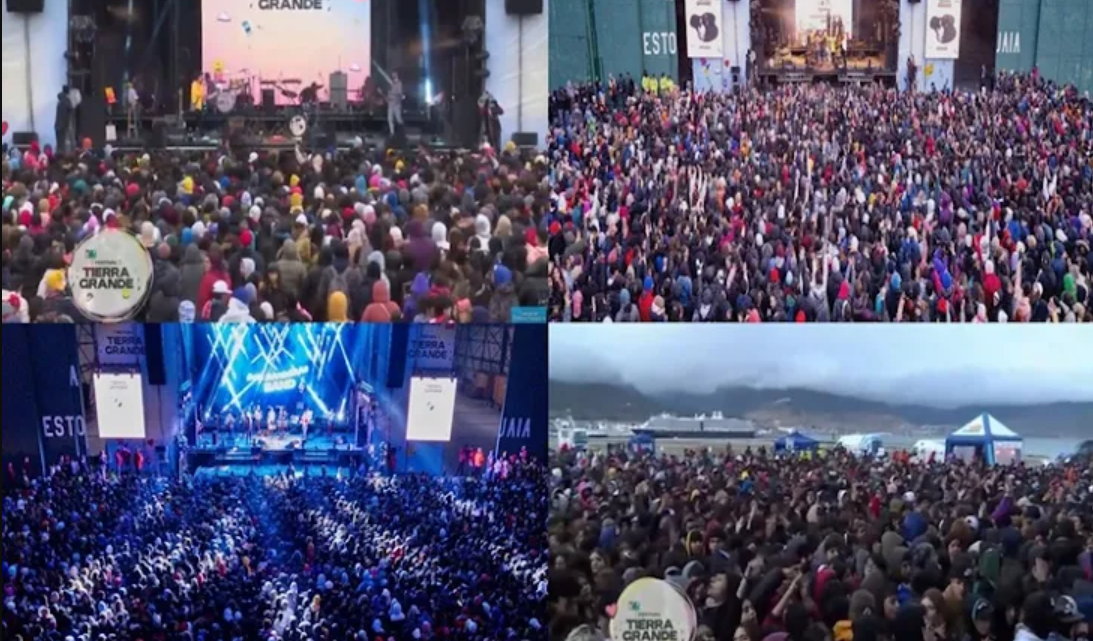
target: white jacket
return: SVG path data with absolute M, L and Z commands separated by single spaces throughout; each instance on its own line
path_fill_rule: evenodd
M 249 324 L 257 322 L 251 315 L 249 307 L 237 298 L 234 297 L 230 299 L 227 312 L 220 319 L 219 323 L 238 324 Z

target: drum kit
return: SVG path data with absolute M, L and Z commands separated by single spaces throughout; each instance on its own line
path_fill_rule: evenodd
M 242 69 L 219 82 L 214 82 L 209 92 L 209 101 L 219 114 L 227 115 L 236 110 L 254 106 L 255 101 L 253 88 L 255 77 L 246 69 Z
M 315 84 L 305 87 L 302 79 L 296 78 L 269 80 L 254 74 L 248 69 L 241 69 L 225 76 L 221 81 L 213 83 L 209 93 L 209 103 L 214 110 L 224 116 L 232 115 L 243 116 L 256 105 L 256 87 L 263 91 L 272 90 L 300 110 L 289 117 L 286 124 L 275 128 L 273 133 L 285 131 L 294 138 L 301 139 L 306 135 L 312 117 L 317 109 L 317 90 L 323 86 Z

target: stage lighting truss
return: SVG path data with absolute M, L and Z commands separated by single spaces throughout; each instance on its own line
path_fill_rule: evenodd
M 475 325 L 460 328 L 456 336 L 456 356 L 457 366 L 462 376 L 484 373 L 496 375 L 507 375 L 510 369 L 512 347 L 515 329 L 511 326 L 495 325 Z
M 93 18 L 87 15 L 73 15 L 69 21 L 69 31 L 74 41 L 81 44 L 90 44 L 94 43 L 97 33 L 97 26 Z

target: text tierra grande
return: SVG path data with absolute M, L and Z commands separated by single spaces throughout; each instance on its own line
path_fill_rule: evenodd
M 644 619 L 634 620 L 626 620 L 626 628 L 622 633 L 622 641 L 679 641 L 678 632 L 669 620 L 663 619 Z
M 112 289 L 116 290 L 135 289 L 135 282 L 128 269 L 124 267 L 84 267 L 82 275 L 77 284 L 80 288 L 86 290 L 107 290 Z

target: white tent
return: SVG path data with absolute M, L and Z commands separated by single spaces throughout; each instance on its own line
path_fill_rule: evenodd
M 1020 461 L 1023 442 L 1023 438 L 990 414 L 983 413 L 973 419 L 959 429 L 950 434 L 946 440 L 946 453 L 950 455 L 955 454 L 960 458 L 981 457 L 988 465 Z

